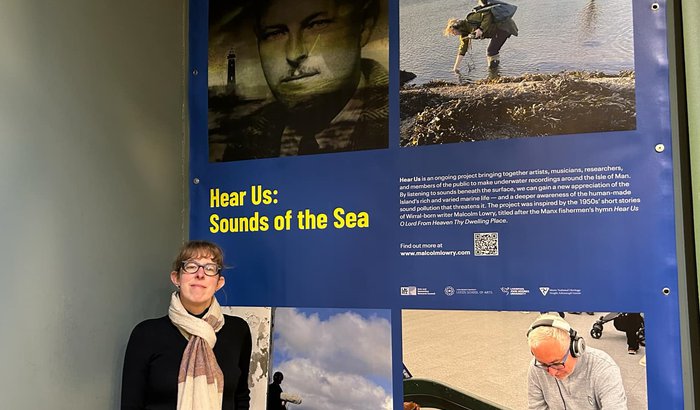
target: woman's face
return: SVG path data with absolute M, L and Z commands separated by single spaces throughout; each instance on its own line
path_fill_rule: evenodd
M 180 298 L 183 305 L 190 313 L 198 314 L 204 311 L 211 303 L 213 295 L 223 286 L 225 281 L 221 273 L 214 276 L 207 276 L 204 271 L 204 267 L 199 267 L 195 273 L 187 273 L 181 268 L 177 271 L 171 272 L 171 281 L 180 288 Z M 194 262 L 199 265 L 216 264 L 210 257 L 197 257 L 186 260 L 186 262 Z

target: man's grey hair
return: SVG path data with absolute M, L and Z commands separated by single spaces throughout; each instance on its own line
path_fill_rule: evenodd
M 550 326 L 540 326 L 528 332 L 528 342 L 530 349 L 535 349 L 544 341 L 553 339 L 559 342 L 562 347 L 568 350 L 571 340 L 570 334 L 562 329 Z M 564 326 L 569 326 L 567 322 L 557 315 L 551 314 L 543 314 L 538 317 L 536 321 L 545 320 L 550 320 L 562 323 Z

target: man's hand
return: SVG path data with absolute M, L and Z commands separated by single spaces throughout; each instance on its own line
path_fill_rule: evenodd
M 474 37 L 475 39 L 479 39 L 482 38 L 483 32 L 480 28 L 477 28 L 474 32 Z

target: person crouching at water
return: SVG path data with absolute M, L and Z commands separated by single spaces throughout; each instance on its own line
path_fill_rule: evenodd
M 499 53 L 506 40 L 512 35 L 518 36 L 518 29 L 512 17 L 515 13 L 517 6 L 493 0 L 479 0 L 478 5 L 463 19 L 452 18 L 448 20 L 444 33 L 445 36 L 455 35 L 460 37 L 460 45 L 453 69 L 454 72 L 459 72 L 459 67 L 465 54 L 469 50 L 472 38 L 480 39 L 485 38 L 491 39 L 487 48 L 487 64 L 490 69 L 498 66 L 500 61 Z

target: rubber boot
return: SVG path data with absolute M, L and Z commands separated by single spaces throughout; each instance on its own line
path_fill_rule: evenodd
M 493 56 L 487 56 L 487 62 L 488 68 L 492 69 L 497 68 L 500 62 L 499 54 L 497 54 Z

